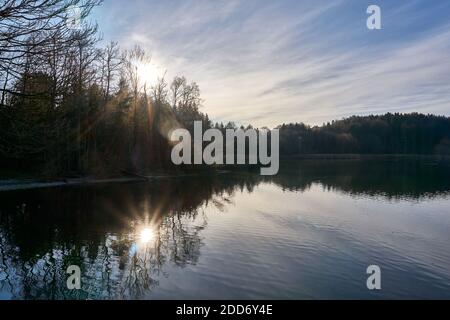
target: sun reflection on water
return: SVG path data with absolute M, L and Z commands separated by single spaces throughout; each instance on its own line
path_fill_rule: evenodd
M 141 230 L 139 235 L 140 241 L 143 244 L 147 244 L 151 242 L 155 239 L 155 233 L 153 229 L 149 227 L 146 227 Z

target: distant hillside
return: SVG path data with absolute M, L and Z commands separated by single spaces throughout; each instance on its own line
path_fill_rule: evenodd
M 448 117 L 414 113 L 410 114 L 393 114 L 389 113 L 384 115 L 355 116 L 325 124 L 320 127 L 312 127 L 301 123 L 280 125 L 280 154 L 285 155 L 308 154 L 327 154 L 331 153 L 338 154 L 352 153 L 367 154 L 450 154 L 450 118 Z

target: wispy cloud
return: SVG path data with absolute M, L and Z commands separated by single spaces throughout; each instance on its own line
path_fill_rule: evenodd
M 416 111 L 450 115 L 450 27 L 441 12 L 445 9 L 449 12 L 450 5 L 434 5 L 424 1 L 400 1 L 395 4 L 379 0 L 383 12 L 383 31 L 368 31 L 365 26 L 367 4 L 353 1 L 240 1 L 236 0 L 220 1 L 128 1 L 125 9 L 122 1 L 110 0 L 98 12 L 101 28 L 105 30 L 105 37 L 119 40 L 125 47 L 137 42 L 152 52 L 155 63 L 168 72 L 169 77 L 182 74 L 199 83 L 205 100 L 204 110 L 216 120 L 224 121 L 231 120 L 258 125 L 274 126 L 283 122 L 301 121 L 316 124 L 354 114 Z

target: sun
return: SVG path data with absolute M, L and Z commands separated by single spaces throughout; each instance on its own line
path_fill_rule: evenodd
M 157 64 L 151 63 L 143 63 L 138 66 L 138 74 L 141 84 L 141 85 L 152 86 L 156 84 L 159 78 L 161 78 L 163 75 L 161 68 L 156 65 Z

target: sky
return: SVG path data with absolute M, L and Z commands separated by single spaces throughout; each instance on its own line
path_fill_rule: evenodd
M 315 125 L 353 115 L 381 114 L 389 112 L 419 112 L 450 116 L 450 1 L 424 0 L 419 1 L 409 0 L 372 1 L 356 0 L 341 1 L 299 0 L 270 1 L 262 0 L 104 0 L 103 5 L 95 10 L 94 15 L 105 41 L 118 41 L 124 49 L 138 44 L 151 54 L 154 77 L 165 75 L 167 81 L 180 74 L 199 84 L 204 102 L 201 110 L 209 114 L 213 121 L 234 121 L 239 124 L 252 124 L 259 127 L 266 126 L 272 128 L 282 123 L 299 122 Z M 369 5 L 377 5 L 381 8 L 382 30 L 368 30 L 366 23 L 369 16 L 366 11 Z

